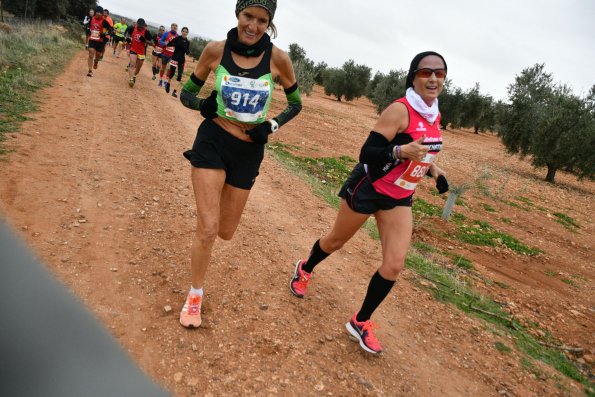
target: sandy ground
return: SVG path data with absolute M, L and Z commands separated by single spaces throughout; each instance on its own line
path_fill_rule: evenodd
M 182 329 L 177 318 L 189 286 L 189 249 L 196 218 L 188 164 L 180 154 L 191 146 L 201 115 L 185 108 L 150 80 L 150 65 L 145 65 L 133 90 L 128 87 L 124 60 L 107 55 L 92 79 L 86 76 L 86 55 L 82 50 L 50 88 L 41 93 L 41 110 L 6 142 L 12 151 L 0 166 L 0 212 L 58 278 L 87 305 L 145 372 L 177 396 L 267 395 L 476 396 L 582 396 L 584 387 L 538 361 L 533 363 L 538 372 L 524 369 L 517 352 L 503 353 L 494 348 L 497 341 L 513 348 L 513 341 L 492 331 L 489 325 L 431 297 L 413 271 L 406 270 L 373 319 L 379 323 L 377 334 L 385 349 L 383 356 L 371 357 L 349 339 L 343 325 L 359 307 L 369 279 L 381 261 L 379 244 L 362 231 L 317 269 L 306 300 L 292 298 L 287 288 L 296 258 L 306 255 L 314 241 L 331 228 L 336 211 L 314 195 L 310 187 L 267 154 L 238 230 L 232 241 L 217 241 L 207 281 L 203 327 L 197 330 Z M 445 147 L 439 162 L 447 170 L 451 185 L 476 182 L 483 173 L 483 189 L 471 188 L 455 210 L 472 219 L 480 219 L 545 253 L 533 257 L 519 255 L 503 247 L 477 247 L 455 240 L 453 224 L 434 217 L 416 218 L 414 241 L 424 241 L 440 249 L 463 255 L 473 261 L 476 288 L 499 302 L 524 323 L 536 324 L 566 345 L 585 349 L 585 355 L 576 361 L 588 373 L 593 366 L 594 330 L 593 196 L 595 184 L 558 173 L 555 186 L 544 182 L 545 170 L 533 170 L 528 163 L 506 155 L 497 137 L 487 134 L 476 135 L 466 131 L 445 131 Z M 341 104 L 318 90 L 304 100 L 304 111 L 272 139 L 297 146 L 296 154 L 315 157 L 348 155 L 354 157 L 378 115 L 367 99 Z M 418 191 L 422 199 L 441 206 L 444 202 L 428 183 Z M 556 222 L 556 211 L 571 217 L 581 228 L 571 230 Z M 283 92 L 277 89 L 274 110 L 283 104 Z M 449 262 L 438 255 L 436 261 Z

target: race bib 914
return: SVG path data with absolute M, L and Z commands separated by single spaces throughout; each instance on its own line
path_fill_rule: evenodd
M 255 122 L 262 117 L 268 100 L 271 93 L 271 86 L 269 81 L 265 80 L 261 80 L 225 75 L 222 80 L 221 87 L 221 93 L 226 115 L 239 121 L 244 122 Z

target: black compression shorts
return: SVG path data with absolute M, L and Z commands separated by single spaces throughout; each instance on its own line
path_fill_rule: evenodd
M 88 44 L 88 48 L 90 48 L 94 49 L 98 52 L 103 52 L 105 48 L 105 42 L 103 41 L 99 41 L 89 40 Z
M 354 168 L 338 194 L 338 196 L 345 199 L 348 205 L 353 211 L 364 214 L 372 214 L 380 210 L 389 210 L 398 206 L 406 206 L 411 207 L 413 203 L 413 195 L 400 199 L 395 199 L 380 193 L 375 190 L 363 164 L 358 163 Z
M 223 169 L 226 173 L 225 183 L 238 188 L 250 190 L 254 184 L 259 172 L 260 165 L 264 156 L 264 145 L 241 140 L 232 135 L 209 119 L 205 119 L 198 128 L 197 135 L 191 150 L 184 152 L 184 156 L 191 162 L 192 166 L 199 168 L 218 169 Z

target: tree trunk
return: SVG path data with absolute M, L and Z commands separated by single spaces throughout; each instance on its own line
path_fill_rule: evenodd
M 447 200 L 443 209 L 442 218 L 446 220 L 448 220 L 451 215 L 453 208 L 457 198 L 458 198 L 458 194 L 451 190 L 449 193 Z
M 550 183 L 555 183 L 555 176 L 557 169 L 552 166 L 547 165 L 547 174 L 545 180 L 546 181 Z
M 474 126 L 474 132 L 475 134 L 479 134 L 479 126 Z

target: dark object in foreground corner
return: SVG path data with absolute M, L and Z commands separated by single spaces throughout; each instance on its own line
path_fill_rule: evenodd
M 110 396 L 143 397 L 164 397 L 171 396 L 140 371 L 115 340 L 102 326 L 65 287 L 55 280 L 0 218 L 0 396 L 31 397 L 37 396 L 52 397 L 106 397 Z

